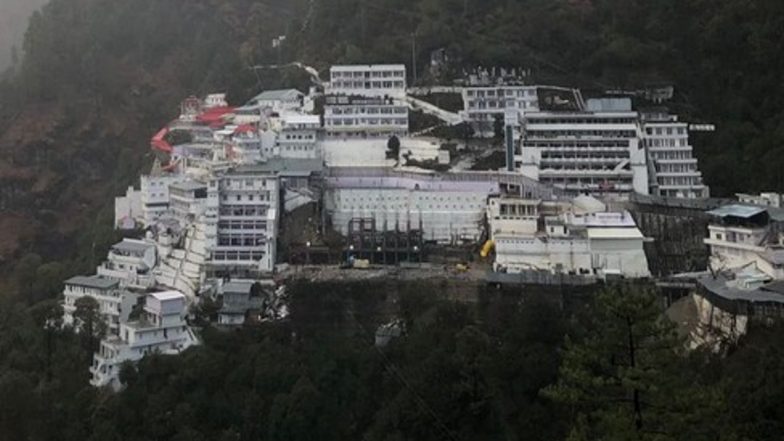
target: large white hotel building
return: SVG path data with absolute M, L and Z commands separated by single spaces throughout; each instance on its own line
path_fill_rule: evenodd
M 702 175 L 698 168 L 698 161 L 693 156 L 693 149 L 689 141 L 688 124 L 678 121 L 678 117 L 664 113 L 648 113 L 642 115 L 643 133 L 643 142 L 647 150 L 652 167 L 654 176 L 651 180 L 651 192 L 656 195 L 670 197 L 703 198 L 709 196 L 709 190 L 702 180 Z
M 206 249 L 209 255 L 208 262 L 208 274 L 217 276 L 230 273 L 234 275 L 256 275 L 260 273 L 271 273 L 274 269 L 276 250 L 276 240 L 279 200 L 279 184 L 278 177 L 262 167 L 253 165 L 243 165 L 210 179 L 204 220 L 206 240 Z
M 515 136 L 514 140 L 507 139 L 507 160 L 510 167 L 528 177 L 575 195 L 582 194 L 604 194 L 627 195 L 631 193 L 669 197 L 702 198 L 709 196 L 709 190 L 704 184 L 689 142 L 687 124 L 679 122 L 676 117 L 665 113 L 643 113 L 633 110 L 629 98 L 616 98 L 589 100 L 584 105 L 578 91 L 576 100 L 571 109 L 517 111 L 517 121 L 510 122 L 508 111 L 505 124 L 514 128 L 506 132 Z
M 572 193 L 649 193 L 648 170 L 645 150 L 640 141 L 641 136 L 637 114 L 633 112 L 534 112 L 525 114 L 523 136 L 518 153 L 515 157 L 516 168 L 526 176 Z
M 539 104 L 537 90 L 537 86 L 507 85 L 499 85 L 497 86 L 481 86 L 467 87 L 462 90 L 464 109 L 461 114 L 464 120 L 470 121 L 477 136 L 484 137 L 492 137 L 494 133 L 494 127 L 496 119 L 503 119 L 506 111 L 523 112 L 539 111 Z
M 404 64 L 394 65 L 355 65 L 333 66 L 330 70 L 330 82 L 326 89 L 326 102 L 324 112 L 324 126 L 327 137 L 334 139 L 382 139 L 394 136 L 403 137 L 408 134 L 409 120 L 409 110 L 407 105 L 400 100 L 406 96 L 406 70 Z
M 389 65 L 342 65 L 332 66 L 330 70 L 330 82 L 326 90 L 326 95 L 356 95 L 368 97 L 403 97 L 406 93 L 406 67 L 401 64 L 391 64 Z

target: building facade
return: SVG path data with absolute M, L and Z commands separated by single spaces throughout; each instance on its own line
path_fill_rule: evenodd
M 78 326 L 75 316 L 77 301 L 84 297 L 91 297 L 98 303 L 98 311 L 107 326 L 109 334 L 118 334 L 121 323 L 128 318 L 132 308 L 136 303 L 138 295 L 120 288 L 120 282 L 114 278 L 97 275 L 91 276 L 76 276 L 69 279 L 64 282 L 63 300 L 64 324 L 68 326 Z
M 319 135 L 321 127 L 321 118 L 317 115 L 310 115 L 288 114 L 281 117 L 280 123 L 281 127 L 276 142 L 276 149 L 277 157 L 291 159 L 318 159 L 322 157 L 319 140 Z
M 123 287 L 144 289 L 155 285 L 155 278 L 153 272 L 158 263 L 157 247 L 153 242 L 126 238 L 111 247 L 106 260 L 97 269 L 97 275 L 117 279 Z
M 143 218 L 144 214 L 142 208 L 141 193 L 130 185 L 126 192 L 125 196 L 116 197 L 114 206 L 115 210 L 114 224 L 115 228 L 125 230 L 131 230 L 136 228 Z
M 301 92 L 295 89 L 285 89 L 281 90 L 274 90 L 264 91 L 250 100 L 247 105 L 249 107 L 254 107 L 261 112 L 273 112 L 283 114 L 283 113 L 298 112 L 302 109 L 305 95 Z
M 406 67 L 401 64 L 391 64 L 389 65 L 346 65 L 332 66 L 330 70 L 330 81 L 326 91 L 327 95 L 356 95 L 368 97 L 403 97 L 406 93 Z
M 215 275 L 228 274 L 245 276 L 273 272 L 276 254 L 277 227 L 279 210 L 279 183 L 277 175 L 264 168 L 251 165 L 245 165 L 215 176 L 210 179 L 204 220 L 208 261 L 208 272 Z
M 643 143 L 648 152 L 652 172 L 651 181 L 651 193 L 662 197 L 697 198 L 705 198 L 709 197 L 708 187 L 704 185 L 701 173 L 698 169 L 697 159 L 693 157 L 693 149 L 689 141 L 688 124 L 679 122 L 677 116 L 662 113 L 656 114 L 642 114 L 642 127 Z
M 407 136 L 409 125 L 408 107 L 404 104 L 400 104 L 391 98 L 334 95 L 326 98 L 324 125 L 327 137 L 349 139 L 403 137 Z
M 775 208 L 782 208 L 782 203 L 783 199 L 780 193 L 763 192 L 758 195 L 754 194 L 747 194 L 743 193 L 735 194 L 741 204 L 764 206 Z
M 490 234 L 495 250 L 494 271 L 513 273 L 527 271 L 543 271 L 558 274 L 569 274 L 603 278 L 609 276 L 618 276 L 632 278 L 649 277 L 650 273 L 643 247 L 643 236 L 628 212 L 607 212 L 599 201 L 583 197 L 575 200 L 571 205 L 505 197 L 492 199 L 488 205 L 488 220 L 490 227 Z
M 781 226 L 782 216 L 777 212 L 774 220 L 769 207 L 732 204 L 708 212 L 712 220 L 708 227 L 708 236 L 704 241 L 710 248 L 710 268 L 714 271 L 735 270 L 745 267 L 752 266 L 774 280 L 784 279 L 784 237 Z
M 536 87 L 537 101 L 524 104 L 529 108 L 516 108 L 512 99 L 506 108 L 495 110 L 493 117 L 503 123 L 507 170 L 516 170 L 526 176 L 574 195 L 585 194 L 627 196 L 631 193 L 679 198 L 709 198 L 709 189 L 703 182 L 688 134 L 689 125 L 678 121 L 678 117 L 659 110 L 640 112 L 633 110 L 631 100 L 627 98 L 600 98 L 584 101 L 580 91 L 554 87 Z M 492 101 L 488 101 L 485 87 L 485 107 L 500 106 L 499 94 L 512 92 L 499 89 L 492 93 Z M 465 96 L 467 106 L 469 102 L 479 106 L 480 100 Z
M 124 362 L 135 362 L 152 353 L 177 354 L 199 342 L 185 321 L 186 309 L 186 297 L 175 290 L 150 294 L 146 296 L 143 310 L 139 318 L 121 323 L 118 335 L 101 340 L 99 351 L 94 356 L 90 369 L 92 385 L 98 387 L 108 386 L 118 390 L 121 386 L 119 379 L 120 368 Z
M 537 92 L 537 86 L 509 85 L 501 85 L 497 86 L 473 86 L 463 88 L 462 93 L 464 109 L 461 113 L 463 119 L 470 122 L 477 136 L 484 137 L 492 137 L 495 133 L 495 126 L 497 118 L 503 124 L 505 120 L 505 112 L 512 111 L 516 114 L 539 111 L 539 104 Z
M 333 176 L 327 179 L 327 189 L 325 204 L 335 230 L 344 235 L 348 234 L 349 225 L 352 219 L 374 219 L 377 231 L 395 231 L 422 230 L 422 240 L 445 244 L 479 241 L 484 229 L 484 213 L 489 195 L 498 195 L 500 191 L 499 181 L 488 176 L 456 175 L 435 176 L 416 173 L 397 173 L 371 168 L 333 172 Z
M 574 195 L 585 194 L 626 194 L 630 193 L 649 194 L 649 181 L 646 149 L 641 142 L 642 135 L 636 112 L 529 112 L 524 114 L 522 139 L 515 155 L 515 168 L 524 175 Z
M 162 216 L 168 213 L 170 208 L 169 190 L 169 186 L 185 179 L 183 176 L 174 174 L 159 174 L 157 175 L 142 175 L 140 179 L 140 186 L 141 200 L 143 216 L 142 220 L 145 226 L 152 226 Z
M 184 180 L 170 185 L 169 190 L 169 202 L 171 213 L 177 219 L 184 225 L 192 222 L 197 219 L 203 213 L 207 197 L 207 185 L 201 182 L 192 180 Z

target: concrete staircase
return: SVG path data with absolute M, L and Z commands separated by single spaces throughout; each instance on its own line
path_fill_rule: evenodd
M 201 222 L 195 222 L 188 227 L 183 243 L 183 247 L 171 249 L 167 256 L 163 258 L 156 274 L 156 280 L 160 284 L 183 292 L 190 300 L 194 300 L 204 280 L 205 266 L 207 258 L 206 241 L 204 226 Z

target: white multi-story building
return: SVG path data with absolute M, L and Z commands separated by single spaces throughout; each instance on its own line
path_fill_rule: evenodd
M 630 98 L 591 99 L 584 103 L 579 91 L 573 91 L 572 97 L 565 98 L 557 95 L 559 89 L 551 88 L 555 94 L 546 98 L 546 107 L 540 102 L 541 111 L 522 112 L 506 111 L 505 116 L 507 154 L 508 163 L 524 175 L 572 194 L 601 194 L 626 195 L 633 193 L 668 197 L 707 198 L 710 190 L 704 184 L 688 139 L 688 125 L 669 114 L 648 112 L 642 114 L 632 109 Z M 514 144 L 519 137 L 519 145 Z
M 276 144 L 277 156 L 281 158 L 294 159 L 315 159 L 323 157 L 319 147 L 319 132 L 321 128 L 321 120 L 319 116 L 315 115 L 288 114 L 282 116 L 280 120 L 281 129 L 278 135 Z
M 771 278 L 779 280 L 784 279 L 784 238 L 780 225 L 781 217 L 779 213 L 776 221 L 772 220 L 770 209 L 766 207 L 732 204 L 713 210 L 708 213 L 713 219 L 708 228 L 708 236 L 704 241 L 710 248 L 710 266 L 713 271 L 735 270 L 751 265 Z
M 392 65 L 352 65 L 332 66 L 330 70 L 330 82 L 325 92 L 329 95 L 354 95 L 370 97 L 404 97 L 406 93 L 406 67 L 400 63 Z
M 131 186 L 129 186 L 126 192 L 125 196 L 116 197 L 114 206 L 115 210 L 114 224 L 116 228 L 124 230 L 131 230 L 137 227 L 137 225 L 144 216 L 143 212 L 140 192 Z
M 259 273 L 272 273 L 275 264 L 278 214 L 279 210 L 279 181 L 277 176 L 264 167 L 252 165 L 241 165 L 225 173 L 217 174 L 210 179 L 204 220 L 206 240 L 206 250 L 208 254 L 208 273 L 216 275 L 229 274 L 241 276 L 253 276 Z
M 317 115 L 311 115 L 296 113 L 285 113 L 279 116 L 271 117 L 264 117 L 259 130 L 236 134 L 231 137 L 231 141 L 235 162 L 246 163 L 262 162 L 277 158 L 290 159 L 322 159 L 321 140 L 321 117 Z
M 696 198 L 705 198 L 709 196 L 708 187 L 704 185 L 701 173 L 698 169 L 697 159 L 693 157 L 692 147 L 689 142 L 688 124 L 679 122 L 677 116 L 659 113 L 655 114 L 647 113 L 642 115 L 643 135 L 643 142 L 648 152 L 652 167 L 653 175 L 651 179 L 651 194 L 667 197 Z
M 228 106 L 228 102 L 227 102 L 225 93 L 216 93 L 212 94 L 208 94 L 205 98 L 203 102 L 203 107 L 207 109 L 220 107 L 224 107 Z
M 135 362 L 150 353 L 177 354 L 199 342 L 185 321 L 186 307 L 186 297 L 177 291 L 168 291 L 146 295 L 145 304 L 140 317 L 120 324 L 119 334 L 102 340 L 99 351 L 94 355 L 90 371 L 92 375 L 91 384 L 97 387 L 109 386 L 115 389 L 120 389 L 119 376 L 121 365 L 126 361 Z
M 140 179 L 140 188 L 143 216 L 142 220 L 145 226 L 153 225 L 161 216 L 168 213 L 170 208 L 169 191 L 169 187 L 173 184 L 182 181 L 185 177 L 175 174 L 159 174 L 157 175 L 143 175 Z
M 378 231 L 409 230 L 422 230 L 423 240 L 447 244 L 465 241 L 475 242 L 481 237 L 484 223 L 484 213 L 488 197 L 500 193 L 499 182 L 490 176 L 470 175 L 448 175 L 435 176 L 423 173 L 399 173 L 370 168 L 353 170 L 333 171 L 327 182 L 328 191 L 325 197 L 325 204 L 332 221 L 333 229 L 347 236 L 351 220 L 361 218 L 374 219 Z
M 138 240 L 126 238 L 111 247 L 106 261 L 97 267 L 97 275 L 117 279 L 123 287 L 142 288 L 154 287 L 155 279 L 152 273 L 158 262 L 157 248 L 154 243 L 143 240 Z
M 582 197 L 575 200 L 571 206 L 564 207 L 556 203 L 544 203 L 540 201 L 504 197 L 492 199 L 488 205 L 488 221 L 490 225 L 490 235 L 495 248 L 494 270 L 503 272 L 542 271 L 557 273 L 587 275 L 600 277 L 619 276 L 634 278 L 651 276 L 643 246 L 644 237 L 628 212 L 606 212 L 604 205 L 592 198 Z
M 495 133 L 496 118 L 504 124 L 506 112 L 512 111 L 516 114 L 539 111 L 539 100 L 537 92 L 538 86 L 508 85 L 500 85 L 498 86 L 473 86 L 463 88 L 462 93 L 464 108 L 461 115 L 465 121 L 469 121 L 474 129 L 477 136 L 484 137 L 492 137 Z
M 218 312 L 218 324 L 226 326 L 236 326 L 245 324 L 249 315 L 260 316 L 265 306 L 265 302 L 266 290 L 270 288 L 269 284 L 263 287 L 261 283 L 253 280 L 232 280 L 223 284 L 219 289 L 219 294 L 221 302 L 221 308 Z M 256 283 L 259 283 L 257 292 L 253 287 Z
M 249 101 L 247 106 L 256 108 L 263 112 L 269 111 L 281 114 L 292 112 L 299 112 L 302 108 L 305 95 L 301 92 L 295 89 L 286 89 L 282 90 L 275 90 L 265 91 L 256 96 Z
M 65 281 L 63 308 L 64 312 L 64 324 L 71 326 L 76 325 L 74 314 L 76 310 L 77 300 L 84 297 L 92 297 L 97 303 L 99 312 L 107 325 L 110 334 L 118 334 L 121 321 L 128 318 L 132 308 L 137 302 L 138 294 L 120 288 L 120 282 L 115 278 L 97 275 L 91 276 L 75 276 Z
M 158 173 L 151 175 L 142 175 L 140 179 L 140 190 L 136 190 L 131 187 L 127 189 L 126 196 L 115 197 L 115 228 L 132 229 L 138 226 L 151 226 L 163 215 L 169 213 L 169 186 L 185 179 L 182 175 Z
M 584 112 L 530 112 L 524 114 L 522 142 L 515 156 L 515 166 L 524 175 L 576 195 L 586 193 L 597 193 L 626 194 L 630 193 L 649 194 L 648 168 L 646 151 L 640 140 L 641 134 L 637 113 L 632 111 Z
M 169 203 L 172 214 L 184 224 L 188 224 L 199 217 L 203 213 L 207 198 L 207 185 L 201 182 L 189 180 L 172 183 L 169 188 Z
M 324 124 L 327 136 L 331 138 L 344 138 L 348 139 L 363 138 L 388 138 L 393 136 L 402 137 L 407 136 L 409 120 L 408 107 L 404 104 L 397 103 L 394 99 L 388 98 L 349 96 L 334 95 L 326 97 Z

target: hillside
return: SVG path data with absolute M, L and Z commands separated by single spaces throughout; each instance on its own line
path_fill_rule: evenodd
M 176 114 L 178 102 L 185 96 L 213 91 L 228 91 L 230 100 L 238 103 L 262 87 L 273 87 L 301 76 L 296 71 L 253 71 L 250 65 L 299 59 L 320 68 L 339 62 L 409 62 L 414 38 L 420 79 L 424 76 L 431 49 L 446 48 L 453 54 L 454 70 L 480 65 L 519 66 L 531 69 L 537 82 L 578 86 L 599 91 L 609 88 L 633 88 L 670 82 L 676 86 L 676 101 L 670 104 L 688 120 L 716 123 L 719 132 L 694 140 L 706 181 L 718 196 L 740 191 L 784 190 L 784 160 L 783 63 L 778 54 L 784 34 L 784 4 L 777 0 L 663 0 L 656 2 L 627 0 L 191 0 L 115 2 L 104 0 L 54 0 L 32 19 L 24 45 L 24 61 L 17 75 L 0 83 L 0 225 L 20 226 L 0 232 L 0 265 L 6 274 L 24 254 L 39 254 L 44 262 L 67 261 L 66 273 L 92 266 L 104 245 L 113 239 L 109 225 L 112 197 L 122 192 L 149 163 L 148 137 Z M 288 39 L 280 50 L 271 48 L 272 39 L 286 32 Z
M 242 51 L 254 48 L 243 44 L 246 38 L 261 42 L 281 33 L 280 24 L 266 15 L 287 2 L 280 0 L 265 2 L 176 1 L 168 2 L 145 0 L 124 4 L 94 0 L 55 0 L 32 18 L 25 46 L 26 56 L 18 75 L 0 85 L 0 153 L 0 224 L 21 226 L 0 231 L 0 266 L 5 272 L 12 271 L 23 255 L 40 255 L 43 262 L 65 261 L 67 274 L 92 268 L 108 244 L 115 239 L 111 226 L 113 197 L 135 181 L 142 168 L 150 165 L 149 138 L 161 125 L 175 116 L 182 97 L 216 90 L 228 92 L 233 99 L 244 99 L 259 88 L 259 79 L 273 85 L 276 78 L 256 78 L 240 57 Z
M 74 274 L 91 272 L 120 234 L 112 229 L 113 199 L 151 165 L 150 136 L 177 115 L 183 97 L 225 91 L 231 103 L 241 103 L 261 89 L 308 85 L 307 77 L 298 70 L 255 69 L 256 65 L 298 60 L 323 70 L 335 62 L 406 62 L 423 84 L 433 81 L 426 72 L 431 51 L 446 47 L 452 62 L 447 78 L 477 65 L 525 67 L 533 72 L 533 81 L 583 87 L 588 93 L 674 83 L 677 93 L 670 105 L 687 121 L 716 123 L 720 130 L 694 139 L 703 172 L 716 195 L 765 190 L 784 191 L 784 108 L 784 63 L 779 56 L 784 30 L 784 3 L 780 0 L 99 0 L 52 0 L 29 22 L 22 63 L 0 82 L 0 440 L 60 441 L 149 440 L 225 441 L 398 440 L 593 440 L 698 441 L 779 440 L 784 427 L 784 330 L 769 300 L 735 310 L 731 323 L 749 331 L 716 347 L 690 350 L 675 324 L 662 317 L 663 294 L 650 279 L 607 281 L 584 287 L 475 283 L 469 277 L 484 273 L 485 262 L 465 262 L 454 250 L 410 280 L 400 268 L 376 269 L 358 261 L 355 269 L 290 266 L 291 279 L 276 277 L 275 286 L 245 283 L 209 268 L 224 284 L 211 295 L 204 290 L 186 312 L 182 294 L 126 286 L 110 279 L 72 280 L 63 296 L 63 280 Z M 217 184 L 219 209 L 210 223 L 230 232 L 228 244 L 241 242 L 255 249 L 276 232 L 275 182 L 240 172 Z M 118 246 L 114 270 L 128 271 L 126 281 L 173 268 L 178 276 L 201 264 L 202 227 L 183 250 L 170 252 L 167 264 L 139 265 L 132 253 L 150 260 L 151 247 L 136 242 Z M 597 214 L 596 223 L 581 216 L 582 243 L 605 242 L 626 267 L 631 259 L 622 241 L 643 245 L 643 238 L 624 219 L 609 222 Z M 680 206 L 645 221 L 673 243 L 672 229 L 689 220 Z M 119 392 L 90 386 L 91 374 L 116 374 L 124 387 Z M 299 233 L 305 261 L 312 264 L 322 245 Z M 299 209 L 306 234 L 316 229 L 315 203 Z M 220 314 L 247 318 L 244 326 L 228 327 Z M 725 316 L 718 301 L 715 310 L 702 309 L 714 324 Z M 452 185 L 467 202 L 471 180 Z M 688 314 L 675 314 L 680 326 L 697 325 Z M 230 300 L 233 293 L 251 301 L 249 310 Z M 337 280 L 317 280 L 327 273 L 352 273 Z M 284 33 L 288 39 L 278 50 L 270 42 Z M 576 243 L 556 233 L 550 244 Z M 391 234 L 381 237 L 384 264 Z M 121 323 L 117 335 L 106 333 L 109 323 Z M 753 223 L 768 215 L 756 211 L 748 220 Z M 587 228 L 609 227 L 595 236 Z M 189 334 L 187 350 L 178 337 Z M 281 236 L 298 235 L 291 226 Z M 732 304 L 753 298 L 751 291 Z M 715 337 L 700 320 L 706 336 Z
M 32 13 L 46 3 L 46 0 L 2 0 L 0 3 L 0 72 L 11 66 L 15 58 L 18 60 L 21 47 L 28 20 Z

